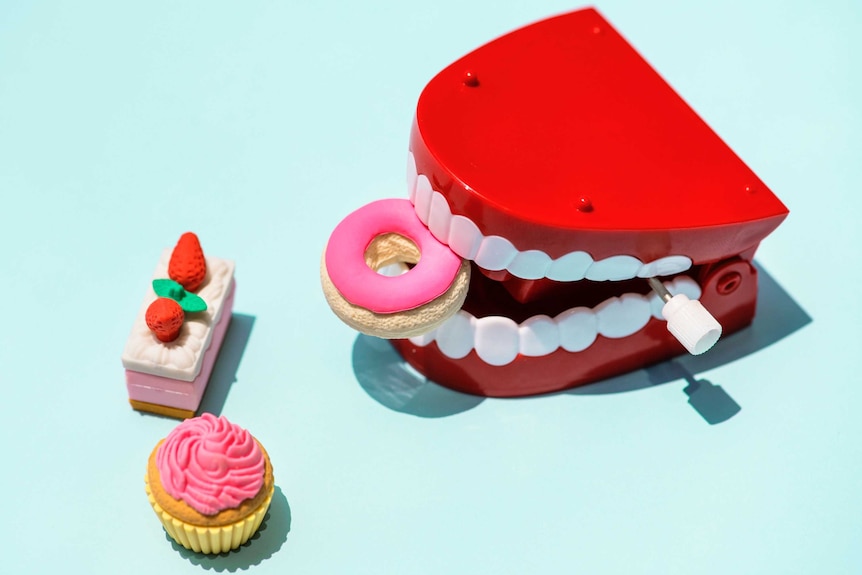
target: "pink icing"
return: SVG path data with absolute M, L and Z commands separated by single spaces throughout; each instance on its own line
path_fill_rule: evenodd
M 405 199 L 385 199 L 370 203 L 350 214 L 337 225 L 330 238 L 325 255 L 326 270 L 337 291 L 350 303 L 383 314 L 402 312 L 419 307 L 444 294 L 455 280 L 461 265 L 461 258 L 446 245 L 438 241 L 420 221 L 410 201 Z M 420 260 L 410 271 L 395 277 L 389 277 L 379 274 L 366 265 L 364 253 L 375 237 L 387 233 L 396 233 L 411 239 L 418 247 L 421 255 Z
M 265 464 L 262 451 L 248 431 L 230 422 L 223 416 L 216 418 L 213 414 L 205 413 L 199 417 L 186 420 L 175 428 L 160 446 L 156 454 L 156 461 L 164 490 L 173 498 L 181 500 L 204 515 L 214 515 L 223 510 L 237 507 L 242 502 L 257 495 L 263 485 Z

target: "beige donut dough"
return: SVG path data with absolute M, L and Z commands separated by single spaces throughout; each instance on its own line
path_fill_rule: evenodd
M 446 292 L 434 300 L 411 310 L 389 314 L 381 314 L 348 302 L 333 285 L 326 268 L 324 255 L 321 259 L 320 272 L 322 288 L 327 301 L 334 313 L 348 325 L 365 334 L 387 339 L 408 338 L 426 333 L 438 327 L 458 311 L 463 304 L 469 287 L 470 273 L 470 262 L 464 259 L 454 280 Z M 370 268 L 376 271 L 393 264 L 416 264 L 419 260 L 420 254 L 415 244 L 407 238 L 398 234 L 391 233 L 379 236 L 372 241 L 365 253 L 366 263 Z

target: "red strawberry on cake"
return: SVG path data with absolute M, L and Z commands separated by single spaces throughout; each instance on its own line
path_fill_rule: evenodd
M 179 304 L 176 300 L 165 297 L 160 297 L 149 305 L 146 312 L 145 319 L 147 326 L 160 341 L 166 343 L 175 340 L 178 336 L 184 321 L 184 312 Z
M 234 299 L 234 262 L 204 255 L 196 234 L 188 233 L 182 235 L 175 248 L 164 252 L 155 272 L 151 290 L 146 295 L 122 356 L 130 402 L 134 409 L 180 418 L 192 418 L 199 407 L 229 323 Z
M 204 281 L 206 274 L 206 263 L 202 248 L 198 238 L 194 233 L 188 232 L 181 236 L 172 253 L 168 268 L 168 276 L 182 285 L 188 291 L 193 292 L 197 290 Z
M 464 303 L 432 331 L 393 342 L 408 362 L 428 378 L 461 391 L 489 396 L 514 396 L 555 391 L 616 375 L 690 351 L 698 354 L 710 346 L 722 330 L 725 335 L 749 325 L 755 313 L 757 274 L 751 262 L 759 243 L 787 217 L 786 207 L 596 10 L 586 9 L 541 21 L 498 38 L 453 63 L 433 78 L 420 95 L 410 141 L 407 188 L 415 215 L 430 235 L 472 266 L 470 285 Z M 348 241 L 340 224 L 327 247 L 323 277 L 334 280 L 335 295 L 324 285 L 329 301 L 342 297 L 362 310 L 370 305 L 336 267 Z M 707 322 L 712 338 L 705 346 L 669 332 L 677 321 Z M 374 311 L 389 324 L 399 311 Z M 363 243 L 365 228 L 353 225 L 353 237 Z M 715 319 L 690 312 L 689 305 L 708 310 Z

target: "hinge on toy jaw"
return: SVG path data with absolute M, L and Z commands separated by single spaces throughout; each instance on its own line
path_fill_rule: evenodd
M 749 324 L 754 312 L 754 299 L 756 295 L 756 272 L 752 266 L 751 260 L 759 244 L 751 247 L 740 254 L 717 261 L 694 265 L 691 271 L 691 277 L 701 286 L 701 294 L 699 300 L 703 313 L 710 315 L 714 314 L 722 318 L 723 326 L 716 321 L 713 325 L 704 315 L 702 319 L 720 331 L 712 336 L 717 340 L 720 336 L 722 331 L 733 332 Z M 667 328 L 673 333 L 670 320 Z M 711 313 L 706 311 L 705 306 L 709 306 Z M 689 352 L 694 352 L 683 342 Z M 659 293 L 663 301 L 669 301 Z M 704 342 L 702 347 L 709 348 Z M 663 311 L 666 320 L 668 315 Z

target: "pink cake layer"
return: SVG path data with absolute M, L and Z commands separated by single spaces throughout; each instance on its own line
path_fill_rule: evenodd
M 197 377 L 190 382 L 147 374 L 131 370 L 125 370 L 129 399 L 170 407 L 195 411 L 200 404 L 230 321 L 235 295 L 235 283 L 231 282 L 230 293 L 224 302 L 221 316 L 214 329 L 210 345 L 204 355 L 202 367 Z

